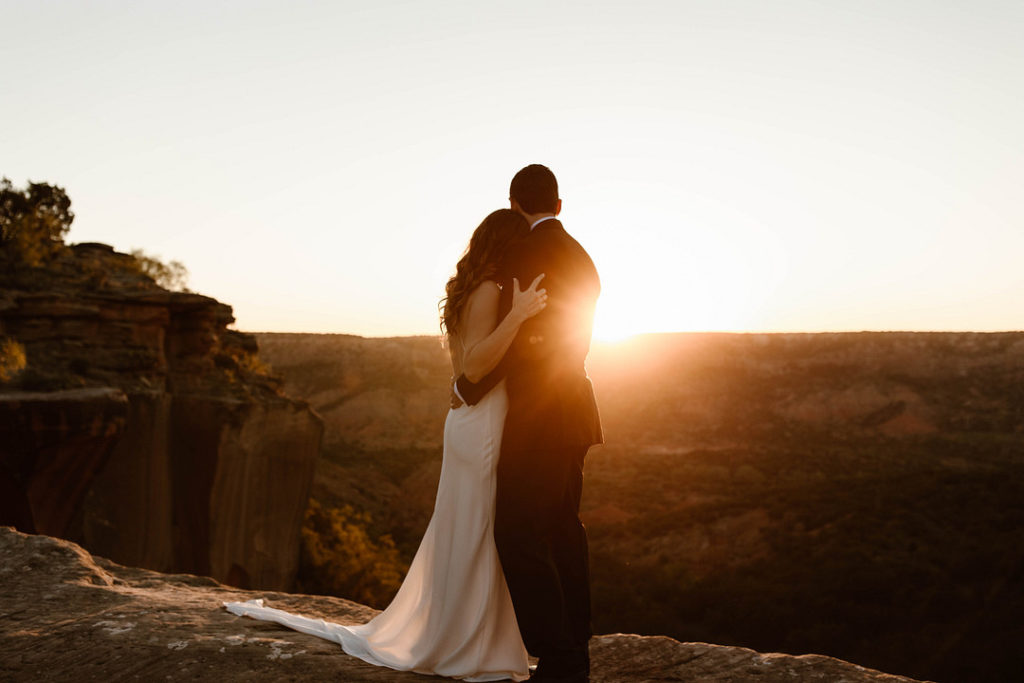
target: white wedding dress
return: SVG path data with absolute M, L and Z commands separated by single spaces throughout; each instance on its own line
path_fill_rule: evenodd
M 528 677 L 528 661 L 493 539 L 496 473 L 507 400 L 503 381 L 476 405 L 450 410 L 445 422 L 443 460 L 433 515 L 405 579 L 390 606 L 366 624 L 348 626 L 293 614 L 263 606 L 263 600 L 224 604 L 231 613 L 277 622 L 295 630 L 338 642 L 345 652 L 370 663 L 404 671 L 438 675 L 472 681 L 522 680 Z

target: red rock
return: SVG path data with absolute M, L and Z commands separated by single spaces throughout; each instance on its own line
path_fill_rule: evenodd
M 96 387 L 88 391 L 113 392 L 120 397 L 119 429 L 105 432 L 103 447 L 51 426 L 54 414 L 81 416 L 97 408 L 95 395 L 57 395 L 11 409 L 3 432 L 11 444 L 26 444 L 19 458 L 43 463 L 55 451 L 60 466 L 33 467 L 23 478 L 3 483 L 14 492 L 26 490 L 37 530 L 70 538 L 117 561 L 164 571 L 189 571 L 260 588 L 287 589 L 297 572 L 299 536 L 323 431 L 322 421 L 304 402 L 292 400 L 279 391 L 280 380 L 261 371 L 254 337 L 226 328 L 234 320 L 229 306 L 197 293 L 164 291 L 138 271 L 133 258 L 102 245 L 90 244 L 67 248 L 47 271 L 31 272 L 23 284 L 4 290 L 0 310 L 0 331 L 24 345 L 29 366 L 22 376 L 44 385 Z
M 42 533 L 59 536 L 66 535 L 96 473 L 102 469 L 126 426 L 129 400 L 120 389 L 100 388 L 50 392 L 0 392 L 0 468 L 14 477 L 16 483 L 5 498 L 4 506 L 27 504 L 32 514 L 31 528 Z

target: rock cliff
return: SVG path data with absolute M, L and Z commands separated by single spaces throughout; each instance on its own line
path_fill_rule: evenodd
M 25 392 L 0 394 L 0 449 L 4 456 L 4 468 L 0 469 L 4 487 L 3 504 L 20 527 L 55 536 L 66 536 L 93 479 L 103 467 L 124 431 L 127 423 L 128 401 L 123 391 L 111 387 L 50 392 Z M 18 481 L 28 482 L 28 486 L 19 486 Z
M 5 522 L 76 540 L 92 551 L 130 565 L 208 575 L 238 586 L 287 589 L 297 570 L 299 533 L 322 436 L 322 422 L 306 403 L 288 398 L 258 359 L 255 338 L 227 328 L 233 321 L 230 307 L 200 294 L 163 290 L 140 271 L 135 258 L 91 242 L 64 248 L 47 267 L 4 272 L 0 294 L 0 334 L 23 345 L 29 366 L 11 384 L 0 388 L 0 480 L 10 495 L 2 509 Z
M 246 591 L 230 588 L 207 578 L 129 568 L 92 555 L 73 543 L 45 536 L 28 535 L 0 527 L 0 652 L 0 678 L 13 681 L 160 680 L 277 681 L 281 680 L 418 682 L 444 679 L 377 668 L 342 653 L 337 645 L 272 624 L 231 615 L 221 603 L 262 597 L 279 608 L 342 623 L 359 623 L 371 617 L 375 610 L 338 598 Z M 823 681 L 910 683 L 912 679 L 889 675 L 829 657 L 810 655 L 762 654 L 749 649 L 680 642 L 667 638 L 616 634 L 595 637 L 591 643 L 594 683 L 627 683 L 647 681 L 685 681 L 689 682 L 756 681 L 762 682 Z
M 257 333 L 261 354 L 285 378 L 284 391 L 309 401 L 326 424 L 321 458 L 317 463 L 311 495 L 326 505 L 350 504 L 373 517 L 375 533 L 391 535 L 409 560 L 420 540 L 433 507 L 439 473 L 444 420 L 448 407 L 448 387 L 451 371 L 448 355 L 438 337 L 366 338 L 349 335 L 281 333 Z

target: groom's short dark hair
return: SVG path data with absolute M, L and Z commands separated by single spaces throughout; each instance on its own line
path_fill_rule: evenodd
M 532 164 L 521 169 L 513 178 L 510 185 L 510 199 L 515 200 L 524 212 L 531 214 L 555 212 L 559 200 L 557 181 L 552 171 L 545 166 L 538 164 Z

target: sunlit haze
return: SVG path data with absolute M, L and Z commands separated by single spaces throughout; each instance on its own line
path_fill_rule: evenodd
M 191 288 L 231 304 L 242 330 L 332 332 L 379 336 L 437 333 L 437 299 L 471 232 L 488 212 L 507 205 L 509 178 L 526 163 L 546 163 L 559 177 L 565 227 L 589 250 L 603 278 L 595 334 L 607 339 L 648 331 L 1021 330 L 1024 317 L 1024 201 L 1024 4 L 1016 2 L 719 2 L 394 2 L 375 2 L 4 2 L 0 87 L 0 173 L 22 187 L 28 180 L 64 186 L 77 213 L 69 241 L 103 241 L 124 252 L 136 247 L 189 267 Z

